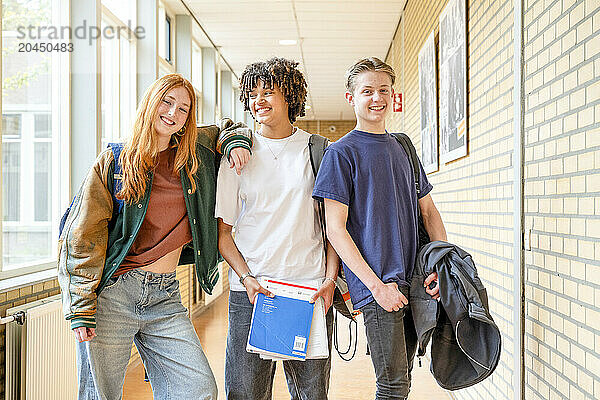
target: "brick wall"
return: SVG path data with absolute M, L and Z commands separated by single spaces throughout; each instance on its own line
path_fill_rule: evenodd
M 319 134 L 328 138 L 333 141 L 337 140 L 353 129 L 356 124 L 356 120 L 314 120 L 316 121 L 308 120 L 298 120 L 294 125 L 310 133 Z
M 434 187 L 432 196 L 442 215 L 448 234 L 448 239 L 472 254 L 483 282 L 488 290 L 491 312 L 502 333 L 503 349 L 499 365 L 491 377 L 474 387 L 452 393 L 458 399 L 513 399 L 513 328 L 514 324 L 513 297 L 515 290 L 513 279 L 513 167 L 512 160 L 513 146 L 512 111 L 513 67 L 513 2 L 508 0 L 494 0 L 482 1 L 472 0 L 467 2 L 466 12 L 467 24 L 467 102 L 468 156 L 447 164 L 441 164 L 439 171 L 427 175 Z M 427 1 L 409 0 L 386 61 L 392 64 L 397 74 L 395 89 L 404 93 L 404 112 L 390 115 L 388 130 L 403 131 L 410 135 L 420 154 L 420 116 L 418 70 L 418 54 L 430 32 L 434 29 L 439 71 L 439 15 L 447 4 L 446 0 Z M 438 72 L 438 95 L 439 99 L 439 76 Z
M 559 1 L 525 0 L 525 27 L 525 179 L 526 229 L 532 229 L 532 250 L 526 253 L 526 398 L 531 400 L 554 399 L 596 399 L 600 397 L 600 264 L 600 4 L 597 0 Z
M 6 310 L 14 307 L 55 295 L 60 293 L 57 279 L 26 286 L 18 289 L 11 290 L 6 292 L 0 293 L 0 316 L 6 316 Z M 5 365 L 6 361 L 5 356 L 5 325 L 0 325 L 0 398 L 4 398 L 5 393 Z
M 600 392 L 600 286 L 597 282 L 600 264 L 600 3 L 596 0 L 525 0 L 524 5 L 524 109 L 525 231 L 531 230 L 531 251 L 525 251 L 525 355 L 513 355 L 514 296 L 513 273 L 513 221 L 513 62 L 513 2 L 505 0 L 470 0 L 467 5 L 468 127 L 469 155 L 464 158 L 439 167 L 441 171 L 428 175 L 435 187 L 433 195 L 448 229 L 449 239 L 472 253 L 489 294 L 492 313 L 502 332 L 504 348 L 499 367 L 491 378 L 472 388 L 454 393 L 457 399 L 512 399 L 514 384 L 513 374 L 514 356 L 525 357 L 525 399 L 530 400 L 565 399 L 599 399 Z M 405 111 L 389 116 L 389 129 L 407 132 L 420 148 L 417 55 L 431 29 L 436 31 L 436 44 L 439 50 L 438 24 L 440 12 L 447 0 L 425 2 L 409 0 L 387 59 L 395 67 L 398 78 L 395 89 L 404 93 Z

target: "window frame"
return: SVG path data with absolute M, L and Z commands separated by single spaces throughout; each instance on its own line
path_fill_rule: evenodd
M 61 206 L 67 202 L 69 197 L 69 179 L 70 163 L 66 155 L 70 154 L 70 105 L 69 82 L 71 70 L 71 65 L 68 52 L 51 52 L 50 57 L 50 80 L 60 82 L 51 89 L 49 107 L 34 105 L 27 113 L 34 130 L 31 134 L 31 150 L 35 155 L 35 143 L 51 143 L 51 161 L 49 165 L 53 172 L 49 184 L 53 188 L 50 197 L 49 221 L 35 221 L 35 212 L 31 213 L 31 220 L 27 219 L 23 222 L 19 215 L 19 222 L 5 221 L 0 217 L 0 230 L 3 235 L 3 239 L 0 243 L 0 281 L 42 271 L 56 268 L 55 253 L 49 257 L 28 263 L 20 267 L 3 270 L 4 264 L 4 229 L 5 225 L 19 227 L 25 223 L 29 226 L 38 227 L 44 227 L 50 225 L 51 242 L 58 242 L 58 223 L 63 210 Z M 50 19 L 57 25 L 64 26 L 70 23 L 70 9 L 68 0 L 54 0 L 51 4 Z M 35 116 L 41 113 L 49 113 L 50 129 L 56 127 L 57 137 L 35 137 Z M 8 114 L 17 113 L 24 115 L 16 110 L 5 110 L 0 96 L 0 108 Z M 21 141 L 30 139 L 22 135 L 17 139 Z M 3 72 L 0 67 L 0 81 L 3 81 Z M 0 36 L 0 45 L 4 36 L 3 32 Z M 32 187 L 30 191 L 33 195 L 36 190 Z M 2 196 L 0 196 L 0 207 L 2 207 Z M 3 129 L 0 125 L 0 137 Z M 4 157 L 0 151 L 0 160 Z M 8 138 L 12 141 L 18 138 Z
M 159 36 L 158 41 L 159 47 L 157 55 L 159 59 L 159 76 L 161 76 L 161 69 L 170 73 L 176 73 L 176 48 L 175 44 L 176 36 L 176 13 L 174 13 L 164 1 L 160 1 L 158 13 L 158 30 Z
M 172 37 L 172 26 L 173 28 L 172 19 L 167 12 L 165 15 L 165 36 L 166 34 L 165 41 L 165 55 L 164 59 L 170 64 L 173 64 Z

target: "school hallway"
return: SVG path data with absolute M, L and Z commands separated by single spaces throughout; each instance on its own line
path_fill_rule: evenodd
M 376 56 L 394 69 L 395 79 L 387 93 L 385 131 L 406 134 L 414 144 L 450 242 L 470 254 L 487 294 L 489 312 L 501 335 L 501 348 L 493 374 L 478 383 L 450 393 L 442 390 L 430 374 L 427 358 L 415 363 L 409 400 L 600 400 L 600 0 L 36 0 L 1 0 L 2 44 L 0 79 L 3 83 L 0 163 L 2 230 L 0 269 L 0 400 L 72 400 L 78 391 L 74 336 L 62 304 L 57 268 L 59 237 L 61 218 L 95 161 L 109 143 L 127 141 L 146 89 L 158 78 L 177 72 L 192 84 L 197 125 L 218 125 L 223 117 L 244 123 L 256 133 L 261 128 L 239 97 L 246 92 L 239 79 L 248 64 L 277 57 L 295 61 L 307 82 L 304 112 L 292 124 L 299 129 L 334 141 L 356 134 L 356 115 L 346 96 L 346 69 L 361 59 Z M 217 380 L 220 399 L 224 398 L 224 362 L 227 327 L 228 265 L 220 263 L 218 280 L 210 296 L 190 265 L 176 266 L 182 304 L 188 309 Z M 333 349 L 330 400 L 373 400 L 375 389 L 373 366 L 366 353 L 365 327 L 360 322 L 358 346 L 354 360 L 345 363 Z M 152 399 L 136 349 L 132 349 L 124 390 L 124 400 Z M 290 399 L 281 366 L 277 369 L 273 399 Z M 341 346 L 348 345 L 347 321 L 339 321 Z M 371 237 L 382 248 L 383 234 Z
M 362 319 L 358 323 L 358 346 L 354 358 L 348 362 L 342 360 L 333 348 L 329 400 L 369 400 L 374 399 L 375 389 L 375 381 L 373 368 L 370 358 L 366 353 L 366 341 Z M 224 386 L 224 364 L 227 330 L 227 314 L 228 294 L 224 293 L 216 300 L 194 320 L 194 325 L 216 378 L 219 392 L 219 399 L 225 399 Z M 423 357 L 420 369 L 416 358 L 409 400 L 444 400 L 451 399 L 450 395 L 439 387 L 430 373 L 428 360 Z M 129 364 L 124 387 L 124 400 L 152 400 L 152 391 L 150 383 L 144 381 L 144 371 L 143 366 L 140 361 Z M 290 399 L 281 363 L 278 361 L 273 390 L 273 400 L 281 400 Z M 340 315 L 338 322 L 340 347 L 344 350 L 349 341 L 347 320 Z

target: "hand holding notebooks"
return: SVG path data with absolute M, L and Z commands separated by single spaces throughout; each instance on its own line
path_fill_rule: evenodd
M 317 289 L 311 286 L 294 283 L 277 279 L 261 278 L 261 285 L 276 295 L 273 299 L 260 294 L 256 298 L 247 346 L 247 351 L 260 354 L 262 358 L 303 360 L 307 357 L 312 358 L 328 357 L 328 350 L 327 337 L 322 299 L 314 303 L 308 302 Z M 315 328 L 319 332 L 312 332 L 311 328 L 314 318 L 320 320 L 315 323 Z M 313 343 L 309 344 L 309 337 Z

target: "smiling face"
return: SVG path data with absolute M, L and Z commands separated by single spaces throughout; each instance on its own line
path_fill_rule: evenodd
M 188 118 L 190 107 L 190 97 L 188 91 L 182 85 L 168 90 L 165 95 L 158 105 L 156 118 L 154 122 L 154 128 L 160 139 L 169 141 L 172 134 L 180 130 L 184 125 Z
M 278 86 L 274 84 L 272 88 L 266 88 L 262 80 L 258 80 L 256 87 L 248 93 L 250 111 L 258 123 L 270 126 L 276 125 L 282 121 L 289 121 L 288 114 L 288 106 L 284 96 Z
M 353 92 L 346 92 L 346 100 L 353 106 L 357 120 L 357 129 L 377 133 L 385 133 L 385 119 L 392 104 L 392 79 L 386 72 L 376 71 L 366 71 L 361 73 L 354 78 L 354 88 Z

